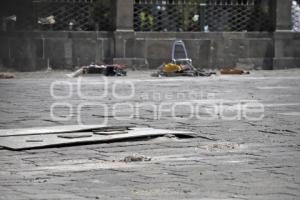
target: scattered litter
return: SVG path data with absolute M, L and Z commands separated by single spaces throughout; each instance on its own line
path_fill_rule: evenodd
M 251 74 L 249 73 L 251 72 L 240 69 L 236 68 L 225 67 L 227 68 L 222 68 L 220 69 L 220 73 L 223 75 L 238 75 L 247 74 Z
M 55 24 L 56 23 L 55 18 L 53 15 L 51 15 L 47 17 L 42 18 L 44 17 L 39 17 L 38 20 L 38 24 Z
M 165 77 L 180 76 L 210 76 L 213 74 L 217 74 L 214 72 L 210 72 L 202 70 L 200 70 L 196 68 L 192 65 L 192 59 L 188 57 L 186 48 L 184 42 L 181 40 L 177 40 L 173 43 L 172 52 L 172 62 L 170 63 L 164 64 L 164 63 L 160 66 L 158 68 L 158 72 L 152 74 L 152 76 L 156 77 L 167 76 Z
M 0 73 L 0 79 L 11 79 L 17 77 L 13 74 L 9 73 Z
M 191 68 L 188 64 L 179 64 L 167 63 L 169 64 L 165 64 L 161 65 L 158 69 L 158 72 L 152 74 L 153 77 L 160 77 L 164 76 L 167 77 L 186 76 L 196 77 L 199 76 L 210 76 L 217 73 L 213 72 L 206 72 L 202 70 L 199 70 L 195 68 Z
M 192 191 L 190 190 L 183 190 L 184 193 L 190 193 Z
M 127 74 L 127 72 L 125 70 L 125 65 L 116 64 L 110 65 L 98 65 L 93 63 L 88 66 L 84 66 L 79 69 L 76 71 L 70 74 L 67 74 L 68 77 L 77 77 L 81 75 L 88 74 L 101 74 L 107 76 L 126 76 Z
M 143 155 L 130 155 L 132 156 L 127 156 L 119 161 L 123 162 L 127 162 L 125 163 L 130 162 L 138 162 L 147 161 L 151 161 L 151 157 L 147 157 Z
M 239 146 L 239 144 L 229 143 L 213 143 L 215 144 L 210 144 L 206 146 L 206 149 L 209 151 L 215 151 L 219 152 L 224 151 L 229 151 L 237 149 Z

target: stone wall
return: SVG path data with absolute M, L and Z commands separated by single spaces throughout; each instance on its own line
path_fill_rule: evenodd
M 299 68 L 300 66 L 300 32 L 294 33 L 296 32 L 277 32 L 275 33 L 274 34 L 274 51 L 275 55 L 274 56 L 273 69 Z
M 102 63 L 111 62 L 113 54 L 113 42 L 112 35 L 105 32 L 58 32 L 50 31 L 48 32 L 4 32 L 0 33 L 0 59 L 1 63 L 4 67 L 11 68 L 21 71 L 33 71 L 47 68 L 49 66 L 55 69 L 69 69 L 78 66 L 90 64 L 92 62 Z
M 44 69 L 50 66 L 57 69 L 65 69 L 88 64 L 92 62 L 101 63 L 123 63 L 134 68 L 146 69 L 151 68 L 155 68 L 164 62 L 170 62 L 171 58 L 171 51 L 173 40 L 180 39 L 185 42 L 189 56 L 193 59 L 193 64 L 199 68 L 217 68 L 230 66 L 234 66 L 251 69 L 280 69 L 300 67 L 300 33 L 291 32 L 292 25 L 291 16 L 291 4 L 292 0 L 271 0 L 269 1 L 273 11 L 272 16 L 274 19 L 275 31 L 271 33 L 265 32 L 133 32 L 134 0 L 113 0 L 114 32 L 74 32 L 70 31 L 10 32 L 0 32 L 0 65 L 22 71 L 31 71 Z
M 272 59 L 274 55 L 273 46 L 273 35 L 270 33 L 224 33 L 220 32 L 212 33 L 170 33 L 138 32 L 136 33 L 132 33 L 132 37 L 126 37 L 123 41 L 123 55 L 120 55 L 127 60 L 132 57 L 134 62 L 138 57 L 138 60 L 145 59 L 149 64 L 149 68 L 158 67 L 162 62 L 171 62 L 171 54 L 172 44 L 174 40 L 179 39 L 184 41 L 190 58 L 192 58 L 194 66 L 201 68 L 217 68 L 231 66 L 238 66 L 242 65 L 243 67 L 261 69 L 272 69 Z M 116 60 L 122 60 L 120 57 Z
M 231 66 L 235 66 L 250 69 L 279 69 L 300 67 L 300 33 L 287 32 L 263 33 L 248 32 L 224 33 L 220 32 L 212 33 L 197 32 L 191 33 L 179 33 L 173 32 L 165 33 L 151 32 L 137 32 L 127 31 L 111 33 L 112 32 L 58 32 L 50 31 L 48 32 L 5 32 L 0 33 L 0 64 L 6 67 L 15 69 L 21 71 L 31 71 L 45 69 L 49 66 L 55 69 L 71 69 L 76 66 L 88 65 L 92 62 L 100 63 L 123 63 L 127 64 L 131 67 L 142 69 L 155 68 L 164 63 L 171 61 L 171 52 L 173 40 L 180 39 L 185 42 L 189 56 L 192 58 L 194 66 L 201 68 L 217 68 Z

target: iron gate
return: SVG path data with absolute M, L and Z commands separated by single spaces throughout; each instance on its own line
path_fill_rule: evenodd
M 113 28 L 112 1 L 110 0 L 31 0 L 24 0 L 19 6 L 15 6 L 16 3 L 20 3 L 20 1 L 12 0 L 12 2 L 7 1 L 9 5 L 5 9 L 10 11 L 5 13 L 6 16 L 2 16 L 8 25 L 14 23 L 13 29 L 18 30 L 74 30 L 91 31 L 96 30 L 111 31 Z
M 269 31 L 273 30 L 273 25 L 270 6 L 267 4 L 263 4 L 261 0 L 135 0 L 134 9 L 134 30 L 137 31 L 211 31 Z

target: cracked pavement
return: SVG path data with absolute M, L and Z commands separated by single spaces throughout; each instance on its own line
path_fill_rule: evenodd
M 265 71 L 252 71 L 250 75 L 238 76 L 188 77 L 156 78 L 150 77 L 151 71 L 130 71 L 127 77 L 108 77 L 109 94 L 98 100 L 87 95 L 101 95 L 104 91 L 99 83 L 102 79 L 96 76 L 84 77 L 81 91 L 84 95 L 78 95 L 78 79 L 66 78 L 63 71 L 49 72 L 17 73 L 17 79 L 0 80 L 0 128 L 22 128 L 40 126 L 51 126 L 69 124 L 77 124 L 79 119 L 84 123 L 102 123 L 106 118 L 109 125 L 129 125 L 192 131 L 198 134 L 196 138 L 159 137 L 150 139 L 67 147 L 18 151 L 0 150 L 0 199 L 273 199 L 300 199 L 300 159 L 299 155 L 300 145 L 300 70 Z M 250 120 L 245 118 L 226 120 L 218 112 L 213 118 L 209 110 L 212 105 L 217 105 L 220 100 L 224 101 L 223 107 L 228 115 L 245 111 L 238 106 L 254 101 L 264 105 L 263 119 L 259 120 Z M 63 121 L 55 120 L 50 115 L 51 105 L 58 102 L 71 104 L 72 109 L 69 113 L 69 107 L 63 106 L 55 111 L 54 115 L 63 118 L 69 114 L 68 120 Z M 122 96 L 129 96 L 132 92 L 130 83 L 134 84 L 134 95 L 127 99 L 117 99 L 110 93 L 116 80 L 128 81 L 116 85 L 115 90 Z M 141 155 L 151 158 L 151 160 L 138 162 L 123 162 L 124 157 L 133 155 Z M 184 102 L 193 109 L 177 106 L 175 119 L 170 109 L 177 102 Z M 193 105 L 201 102 L 200 118 L 195 115 Z M 152 105 L 166 105 L 158 117 Z M 51 96 L 50 88 L 53 82 L 58 83 L 52 87 L 57 99 Z M 132 108 L 140 112 L 131 115 Z M 116 119 L 115 114 L 125 119 Z M 108 107 L 107 113 L 103 105 Z M 150 105 L 143 105 L 146 101 Z

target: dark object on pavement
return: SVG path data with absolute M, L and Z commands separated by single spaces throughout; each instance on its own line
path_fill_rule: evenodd
M 125 70 L 124 69 L 125 66 L 123 65 L 108 65 L 106 66 L 105 75 L 108 76 L 126 76 L 127 74 Z
M 131 156 L 127 156 L 123 159 L 120 160 L 120 161 L 128 163 L 126 162 L 138 162 L 147 161 L 151 161 L 151 159 L 152 158 L 141 155 L 133 155 Z
M 84 69 L 83 74 L 103 74 L 105 72 L 105 68 L 100 66 L 95 65 L 91 65 L 83 68 Z

